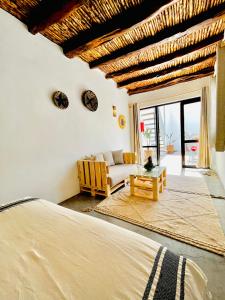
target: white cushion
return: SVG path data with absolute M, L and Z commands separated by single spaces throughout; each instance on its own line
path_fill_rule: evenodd
M 108 166 L 112 166 L 115 165 L 112 154 L 112 152 L 110 151 L 103 153 L 104 159 L 108 164 Z
M 113 155 L 114 162 L 116 165 L 119 164 L 124 164 L 123 154 L 123 150 L 119 150 L 115 151 L 112 151 L 112 155 Z
M 92 161 L 96 160 L 96 157 L 93 155 L 87 156 L 87 154 L 84 158 L 84 160 L 94 160 Z
M 104 161 L 104 158 L 103 153 L 98 153 L 95 155 L 96 161 Z
M 121 182 L 127 178 L 128 178 L 132 171 L 134 171 L 137 167 L 137 165 L 133 164 L 117 164 L 119 165 L 110 166 L 109 168 L 109 172 L 108 176 L 110 179 L 110 186 L 112 187 L 116 185 Z

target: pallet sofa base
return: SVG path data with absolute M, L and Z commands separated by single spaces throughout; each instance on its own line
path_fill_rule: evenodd
M 92 189 L 89 187 L 84 186 L 80 186 L 80 191 L 83 192 L 89 192 L 94 198 L 96 195 L 100 195 L 106 197 L 110 196 L 110 194 L 114 192 L 119 189 L 119 188 L 124 187 L 126 186 L 127 180 L 124 180 L 124 181 L 112 187 L 108 186 L 107 185 L 107 190 L 103 191 L 102 190 Z
M 84 192 L 89 192 L 92 196 L 99 195 L 106 197 L 108 197 L 111 193 L 115 191 L 121 187 L 126 185 L 127 178 L 126 178 L 114 186 L 112 187 L 110 186 L 109 169 L 110 168 L 105 161 L 81 160 L 77 162 L 78 171 L 78 175 L 80 184 L 80 190 Z M 129 152 L 125 152 L 127 153 L 123 153 L 124 164 L 136 164 L 136 157 L 135 153 Z

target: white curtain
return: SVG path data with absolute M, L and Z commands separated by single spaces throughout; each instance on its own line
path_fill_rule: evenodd
M 221 45 L 219 45 L 217 51 L 217 60 L 216 77 L 217 96 L 216 94 L 217 100 L 217 112 L 216 116 L 217 116 L 216 120 L 217 124 L 216 131 L 216 151 L 220 151 L 221 152 L 225 151 L 225 47 L 221 47 Z
M 137 103 L 134 103 L 132 106 L 133 127 L 132 133 L 133 131 L 133 138 L 132 136 L 133 142 L 133 151 L 136 153 L 137 157 L 137 161 L 140 165 L 142 162 L 142 151 L 141 144 L 140 127 L 140 111 L 139 107 Z
M 210 163 L 209 150 L 209 146 L 208 127 L 208 88 L 204 87 L 203 87 L 202 91 L 201 106 L 201 121 L 200 130 L 199 149 L 199 156 L 198 167 L 203 168 L 209 168 Z

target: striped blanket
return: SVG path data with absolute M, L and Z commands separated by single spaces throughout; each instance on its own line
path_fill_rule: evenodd
M 143 300 L 153 299 L 156 300 L 160 300 L 164 299 L 171 300 L 177 299 L 178 300 L 184 300 L 184 287 L 185 273 L 186 259 L 182 256 L 178 256 L 173 253 L 166 248 L 161 246 L 159 249 L 155 259 L 153 267 L 144 293 Z

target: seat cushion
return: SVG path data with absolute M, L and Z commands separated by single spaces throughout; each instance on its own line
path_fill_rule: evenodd
M 108 177 L 110 178 L 110 186 L 112 187 L 116 185 L 124 180 L 129 177 L 130 173 L 137 167 L 135 164 L 119 164 L 121 165 L 117 165 L 111 166 L 109 168 L 109 173 Z

